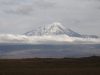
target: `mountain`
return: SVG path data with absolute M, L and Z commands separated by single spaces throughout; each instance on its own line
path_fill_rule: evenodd
M 94 35 L 83 35 L 76 32 L 68 28 L 66 28 L 60 23 L 57 22 L 49 25 L 44 26 L 46 25 L 42 26 L 41 26 L 33 30 L 26 32 L 25 35 L 30 36 L 34 36 L 34 35 L 38 36 L 47 35 L 66 35 L 72 37 L 76 37 L 89 38 L 100 38 L 98 36 Z
M 81 36 L 81 35 L 75 32 L 70 29 L 65 28 L 64 26 L 59 23 L 55 23 L 45 26 L 41 26 L 34 30 L 29 31 L 24 34 L 30 36 L 36 35 L 40 36 L 43 35 L 63 35 L 74 36 L 78 37 Z

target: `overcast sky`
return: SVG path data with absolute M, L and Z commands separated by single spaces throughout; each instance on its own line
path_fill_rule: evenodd
M 29 31 L 35 28 L 36 27 L 43 25 L 48 24 L 55 22 L 59 22 L 61 23 L 68 28 L 70 28 L 75 31 L 84 34 L 92 34 L 99 35 L 100 37 L 100 0 L 0 0 L 0 33 L 8 33 L 17 34 L 21 34 L 25 32 Z

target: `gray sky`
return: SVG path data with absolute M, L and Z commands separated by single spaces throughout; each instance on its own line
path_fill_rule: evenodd
M 55 22 L 60 22 L 68 28 L 70 28 L 75 31 L 84 34 L 92 34 L 99 35 L 100 37 L 100 0 L 0 0 L 0 33 L 6 33 L 21 34 L 25 32 L 33 29 L 41 25 L 49 24 Z

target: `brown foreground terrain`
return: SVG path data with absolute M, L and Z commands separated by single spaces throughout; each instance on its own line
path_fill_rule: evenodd
M 92 56 L 94 57 L 80 58 L 65 58 L 59 59 L 53 58 L 55 59 L 51 58 L 41 58 L 25 59 L 0 59 L 0 75 L 100 75 L 100 57 L 98 57 Z

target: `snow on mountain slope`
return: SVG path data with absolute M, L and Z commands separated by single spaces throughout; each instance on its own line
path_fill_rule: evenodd
M 31 36 L 38 35 L 36 36 L 49 35 L 64 35 L 76 37 L 80 37 L 81 35 L 75 32 L 70 29 L 65 28 L 62 24 L 61 26 L 61 23 L 57 23 L 59 22 L 55 23 L 45 26 L 40 27 L 35 30 L 30 31 L 25 33 L 25 35 Z

